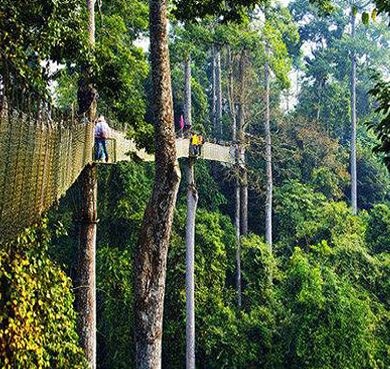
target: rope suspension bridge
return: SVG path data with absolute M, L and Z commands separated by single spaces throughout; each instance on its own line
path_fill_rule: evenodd
M 0 113 L 0 243 L 9 240 L 32 224 L 57 201 L 62 197 L 77 179 L 84 167 L 93 162 L 94 134 L 94 124 L 83 119 L 78 119 L 71 116 L 59 116 L 54 119 L 46 109 L 42 109 L 36 114 L 23 112 L 11 107 L 4 98 Z M 118 131 L 112 131 L 109 147 L 110 155 L 114 162 L 131 160 L 129 153 L 134 153 L 144 161 L 153 161 L 155 157 L 142 150 L 138 150 L 134 142 L 127 139 L 125 133 Z M 206 160 L 213 160 L 230 164 L 235 164 L 235 148 L 206 142 L 203 147 L 199 157 Z M 180 138 L 176 140 L 177 152 L 177 158 L 188 157 L 190 145 L 189 139 Z
M 55 203 L 65 194 L 76 181 L 87 165 L 100 162 L 95 160 L 95 124 L 83 116 L 68 115 L 60 111 L 38 91 L 34 91 L 18 73 L 10 74 L 7 61 L 0 67 L 5 66 L 4 70 L 0 69 L 0 244 L 16 238 L 26 228 L 33 224 Z M 193 165 L 197 159 L 216 161 L 232 166 L 242 166 L 240 146 L 208 142 L 202 143 L 200 151 L 192 146 L 189 138 L 176 138 L 176 158 L 190 158 L 187 162 L 187 193 L 188 216 L 186 229 L 187 269 L 186 273 L 187 305 L 187 356 L 195 360 L 194 295 L 194 231 L 189 224 L 194 228 L 197 198 L 198 198 L 193 175 Z M 83 231 L 86 236 L 80 242 L 83 248 L 80 253 L 79 260 L 81 267 L 79 273 L 80 284 L 84 287 L 81 296 L 79 313 L 82 321 L 80 339 L 91 368 L 96 366 L 96 287 L 95 275 L 96 223 L 93 219 L 96 215 L 96 194 L 93 199 L 85 196 L 88 200 L 93 202 L 92 227 L 86 222 Z M 110 139 L 105 139 L 108 151 L 108 164 L 133 160 L 134 155 L 144 161 L 154 161 L 154 156 L 137 148 L 136 143 L 126 137 L 126 133 L 111 129 Z M 91 241 L 87 238 L 92 235 Z

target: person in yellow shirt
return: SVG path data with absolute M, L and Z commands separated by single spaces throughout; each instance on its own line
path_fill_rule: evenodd
M 198 144 L 199 144 L 198 140 L 198 136 L 192 132 L 191 135 L 191 151 L 192 155 L 197 156 L 198 154 Z

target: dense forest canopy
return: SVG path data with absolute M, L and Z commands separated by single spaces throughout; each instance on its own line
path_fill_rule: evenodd
M 152 213 L 153 205 L 165 204 L 166 198 L 155 195 L 159 185 L 168 188 L 161 176 L 174 174 L 174 136 L 183 137 L 183 117 L 192 116 L 191 129 L 207 141 L 234 147 L 235 166 L 198 159 L 193 162 L 198 200 L 195 230 L 195 274 L 196 368 L 300 368 L 386 368 L 390 366 L 390 198 L 389 155 L 390 51 L 389 3 L 378 0 L 373 3 L 362 2 L 291 0 L 287 4 L 251 0 L 229 1 L 152 1 L 136 0 L 103 0 L 95 2 L 95 43 L 92 48 L 88 40 L 88 12 L 83 0 L 4 1 L 0 2 L 0 102 L 0 149 L 6 140 L 4 111 L 15 99 L 7 98 L 12 82 L 23 81 L 23 92 L 32 89 L 51 101 L 54 109 L 75 115 L 80 80 L 89 72 L 88 80 L 98 92 L 98 115 L 104 115 L 112 128 L 123 131 L 138 147 L 156 155 L 157 165 L 143 162 L 133 155 L 114 165 L 98 165 L 98 214 L 96 248 L 97 337 L 97 368 L 140 368 L 137 313 L 142 312 L 137 287 L 143 237 L 159 238 L 149 232 L 148 213 L 164 219 L 164 214 Z M 0 368 L 82 368 L 88 365 L 80 343 L 75 297 L 78 292 L 80 205 L 80 183 L 76 181 L 59 202 L 20 235 L 0 246 Z M 163 260 L 163 317 L 161 367 L 182 368 L 186 366 L 186 303 L 187 177 L 187 158 L 178 161 L 182 175 L 178 193 L 169 193 L 174 220 L 163 235 L 170 234 L 166 268 Z M 172 96 L 164 96 L 168 113 L 156 120 L 156 42 L 150 11 L 152 5 L 167 6 L 169 25 L 166 29 L 169 55 L 162 73 L 169 73 Z M 355 187 L 357 211 L 352 207 Z M 156 247 L 150 257 L 161 257 Z M 14 73 L 19 79 L 9 79 L 6 73 Z M 6 184 L 7 168 L 2 174 Z

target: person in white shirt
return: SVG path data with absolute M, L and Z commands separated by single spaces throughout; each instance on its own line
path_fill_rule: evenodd
M 106 139 L 108 139 L 110 135 L 110 128 L 105 119 L 102 115 L 97 120 L 96 122 L 94 136 L 95 134 L 95 160 L 99 160 L 103 159 L 103 155 L 106 162 L 108 162 L 109 158 L 108 157 L 108 152 L 106 146 Z

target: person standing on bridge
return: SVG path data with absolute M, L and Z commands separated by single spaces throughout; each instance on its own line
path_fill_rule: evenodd
M 101 160 L 104 153 L 105 160 L 107 163 L 109 159 L 106 144 L 106 139 L 108 139 L 110 135 L 110 128 L 108 124 L 103 116 L 100 116 L 96 122 L 94 136 L 95 134 L 95 160 Z
M 198 135 L 193 132 L 191 132 L 190 140 L 190 144 L 191 152 L 192 156 L 197 156 L 198 154 Z

